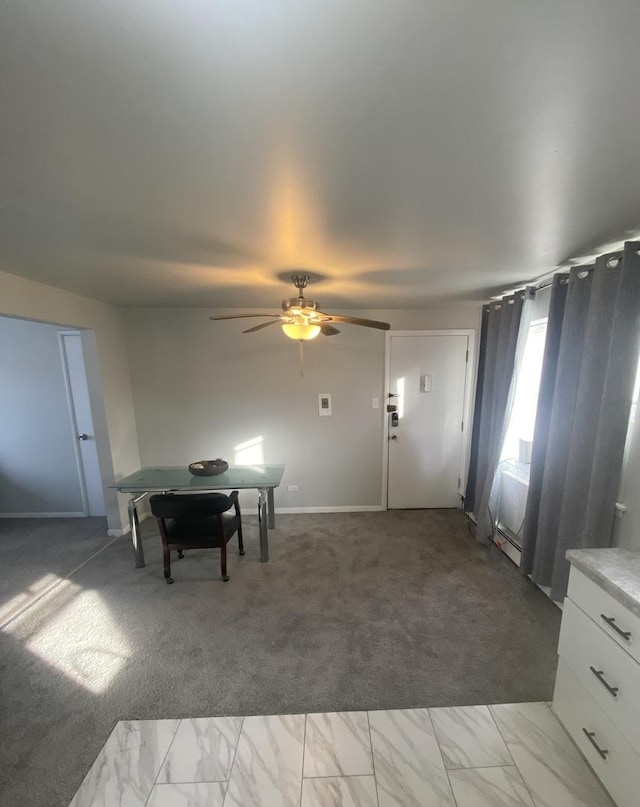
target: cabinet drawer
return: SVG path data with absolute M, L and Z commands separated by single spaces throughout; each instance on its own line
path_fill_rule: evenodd
M 640 788 L 640 758 L 566 665 L 560 659 L 557 673 L 553 704 L 553 708 L 602 783 L 609 792 L 619 807 L 638 807 L 638 795 Z M 599 752 L 594 743 L 606 754 L 604 759 Z M 584 731 L 591 732 L 591 741 Z
M 602 627 L 606 634 L 640 663 L 640 618 L 622 605 L 607 592 L 573 566 L 570 573 L 568 595 L 594 622 Z
M 558 651 L 561 658 L 581 682 L 605 713 L 609 716 L 636 751 L 640 754 L 640 664 L 636 663 L 630 655 L 626 653 L 597 625 L 576 606 L 571 599 L 565 598 Z

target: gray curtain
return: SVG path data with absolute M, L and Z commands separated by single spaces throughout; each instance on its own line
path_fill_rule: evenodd
M 516 356 L 519 343 L 520 329 L 524 300 L 528 293 L 519 292 L 487 307 L 486 316 L 486 329 L 483 328 L 484 341 L 481 345 L 481 373 L 478 380 L 481 390 L 481 404 L 474 414 L 474 429 L 472 437 L 476 438 L 475 447 L 472 439 L 472 453 L 465 496 L 465 511 L 475 513 L 477 521 L 476 539 L 483 543 L 490 543 L 494 531 L 490 511 L 490 499 L 501 450 L 506 424 Z
M 536 536 L 538 529 L 543 480 L 547 450 L 550 443 L 551 413 L 554 396 L 558 365 L 558 360 L 569 278 L 569 274 L 556 274 L 553 279 L 550 299 L 542 369 L 539 391 L 530 469 L 530 477 L 525 516 L 522 530 L 523 542 L 520 568 L 524 575 L 531 573 L 536 546 L 536 540 L 527 540 L 529 535 Z M 543 550 L 541 541 L 539 548 L 539 561 Z M 586 267 L 578 267 L 577 272 L 582 271 Z
M 474 414 L 470 453 L 470 458 L 464 502 L 464 510 L 468 513 L 475 513 L 477 487 L 478 459 L 481 416 L 486 360 L 488 325 L 490 306 L 486 305 L 482 310 L 481 329 L 474 408 Z
M 532 457 L 530 486 L 523 532 L 522 573 L 531 575 L 534 582 L 550 587 L 552 599 L 562 600 L 566 593 L 569 569 L 565 554 L 571 548 L 610 546 L 615 507 L 637 366 L 640 337 L 640 243 L 626 243 L 623 252 L 604 255 L 596 261 L 595 267 L 574 267 L 568 275 L 556 277 L 553 287 Z

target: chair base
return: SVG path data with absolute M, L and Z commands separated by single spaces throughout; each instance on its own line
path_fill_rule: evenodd
M 228 582 L 230 578 L 229 577 L 228 575 L 225 575 L 221 577 L 224 582 Z
M 173 584 L 174 581 L 172 577 L 169 577 L 165 578 L 167 584 Z

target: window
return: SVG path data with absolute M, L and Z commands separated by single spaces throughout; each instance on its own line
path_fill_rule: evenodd
M 508 460 L 527 462 L 530 458 L 530 448 L 533 438 L 547 327 L 547 318 L 533 321 L 529 327 L 520 369 L 516 383 L 515 395 L 510 419 L 501 454 L 501 461 Z
M 501 454 L 497 475 L 497 500 L 495 518 L 495 525 L 499 532 L 520 550 L 520 536 L 525 514 L 528 491 L 531 454 L 547 327 L 547 317 L 532 322 L 528 331 L 523 354 L 517 378 L 512 410 Z

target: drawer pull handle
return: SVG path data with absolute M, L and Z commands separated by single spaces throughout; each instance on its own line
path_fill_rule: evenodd
M 585 728 L 581 729 L 596 750 L 602 759 L 605 760 L 610 752 L 606 749 L 601 749 L 595 740 L 595 732 L 590 732 Z
M 617 697 L 619 689 L 618 687 L 611 686 L 604 677 L 602 670 L 597 670 L 592 666 L 589 668 L 594 675 L 600 682 L 610 693 L 613 697 Z
M 618 627 L 615 623 L 615 617 L 608 617 L 604 614 L 600 614 L 601 618 L 623 638 L 627 641 L 629 641 L 631 636 L 631 631 L 624 631 Z

